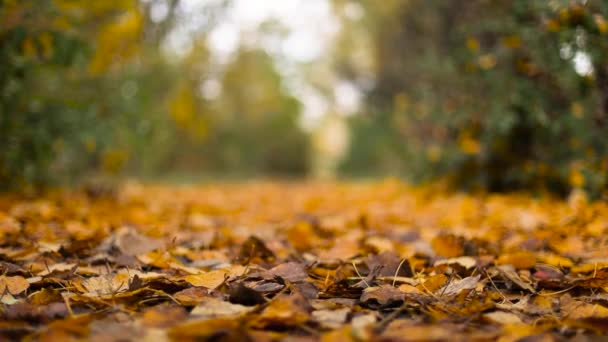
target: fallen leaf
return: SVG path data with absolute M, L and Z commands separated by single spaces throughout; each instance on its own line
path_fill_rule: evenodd
M 222 339 L 225 341 L 240 341 L 246 334 L 239 321 L 231 318 L 220 318 L 216 319 L 207 319 L 190 321 L 174 326 L 168 330 L 168 335 L 172 341 L 193 341 L 198 340 L 202 341 L 209 340 L 218 340 Z
M 449 258 L 462 256 L 464 252 L 464 241 L 462 238 L 449 234 L 445 234 L 443 235 L 438 235 L 431 241 L 431 245 L 437 255 Z
M 307 322 L 310 318 L 310 313 L 312 309 L 305 298 L 301 295 L 297 293 L 290 295 L 282 295 L 273 299 L 271 303 L 262 311 L 255 321 L 255 326 L 261 327 L 270 326 L 280 326 L 287 327 L 296 326 Z
M 142 325 L 148 327 L 165 328 L 170 327 L 184 320 L 188 314 L 186 310 L 183 307 L 175 305 L 159 305 L 154 307 L 147 309 L 143 314 L 140 321 Z
M 483 318 L 491 322 L 500 324 L 504 325 L 523 324 L 519 316 L 513 313 L 501 311 L 496 311 L 492 312 L 483 314 Z
M 528 269 L 534 267 L 536 263 L 536 254 L 529 252 L 522 251 L 518 252 L 500 255 L 496 262 L 499 265 L 512 265 L 516 269 Z
M 156 249 L 162 248 L 163 244 L 161 240 L 151 238 L 141 234 L 132 228 L 128 227 L 124 227 L 115 232 L 114 242 L 115 246 L 125 255 L 134 256 L 145 254 Z
M 267 273 L 273 276 L 278 276 L 288 281 L 293 282 L 304 281 L 308 276 L 304 266 L 302 264 L 294 262 L 287 262 L 279 265 L 267 271 Z
M 312 312 L 312 319 L 316 321 L 320 326 L 330 329 L 336 329 L 346 322 L 348 315 L 352 310 L 348 308 L 341 308 L 343 309 L 331 310 L 316 310 Z
M 214 270 L 205 273 L 189 275 L 184 277 L 184 280 L 191 284 L 195 286 L 202 286 L 209 289 L 214 289 L 221 285 L 224 281 L 228 273 L 222 270 Z
M 254 308 L 236 304 L 235 304 L 211 297 L 207 297 L 202 300 L 190 313 L 191 315 L 196 316 L 200 318 L 211 318 L 230 317 L 234 317 L 245 314 L 251 311 Z
M 13 295 L 17 295 L 20 294 L 29 288 L 30 284 L 26 279 L 20 276 L 6 276 L 2 275 L 0 278 L 0 295 L 7 292 Z
M 463 256 L 459 257 L 446 259 L 435 261 L 435 266 L 447 264 L 447 265 L 456 264 L 468 269 L 475 267 L 477 265 L 477 261 L 475 258 L 468 256 Z
M 205 298 L 209 296 L 208 290 L 204 288 L 198 287 L 191 287 L 178 292 L 172 296 L 183 305 L 196 305 L 202 302 Z
M 478 276 L 473 276 L 458 280 L 454 280 L 447 284 L 446 286 L 435 291 L 436 294 L 443 296 L 451 296 L 459 294 L 461 291 L 475 289 L 478 284 L 480 279 L 480 275 L 476 275 Z
M 394 287 L 389 285 L 383 285 L 378 287 L 372 287 L 365 289 L 360 299 L 361 304 L 374 309 L 390 307 L 395 307 L 399 306 L 404 303 L 405 297 L 404 293 L 400 291 Z

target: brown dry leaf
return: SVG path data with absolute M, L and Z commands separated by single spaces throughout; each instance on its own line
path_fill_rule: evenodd
M 53 273 L 54 272 L 65 272 L 74 271 L 78 268 L 76 263 L 55 263 L 57 264 L 48 265 L 44 265 L 44 266 L 41 271 L 36 274 L 39 276 L 47 276 Z
M 417 288 L 417 287 L 407 284 L 402 284 L 404 285 L 400 285 L 398 289 L 402 292 L 408 294 L 422 294 L 424 293 Z
M 331 310 L 316 310 L 312 312 L 312 319 L 316 321 L 319 325 L 325 328 L 332 329 L 337 329 L 343 325 L 346 322 L 348 315 L 352 310 L 349 308 L 341 308 L 343 309 Z
M 533 293 L 536 293 L 536 291 L 532 285 L 521 278 L 510 265 L 504 265 L 497 268 L 500 274 L 507 280 L 518 286 L 518 287 L 522 289 L 527 290 Z
M 114 294 L 127 291 L 129 288 L 129 283 L 132 278 L 125 272 L 122 273 L 106 275 L 84 279 L 81 283 L 89 296 L 100 296 Z
M 477 261 L 475 258 L 468 256 L 463 256 L 459 257 L 446 259 L 435 261 L 435 266 L 444 265 L 451 265 L 456 264 L 468 269 L 475 267 L 477 265 Z
M 356 256 L 361 253 L 358 242 L 352 239 L 348 239 L 350 240 L 342 241 L 329 249 L 320 251 L 318 254 L 319 259 L 323 262 L 327 262 L 329 263 L 341 260 L 348 260 Z
M 253 258 L 258 258 L 265 261 L 271 261 L 275 259 L 275 255 L 265 244 L 262 240 L 254 236 L 250 236 L 241 246 L 241 248 L 237 258 L 237 262 L 245 263 L 250 262 Z
M 397 307 L 404 303 L 405 297 L 404 293 L 392 286 L 388 285 L 384 285 L 377 287 L 370 287 L 365 289 L 360 299 L 362 305 L 373 308 Z
M 197 316 L 199 318 L 209 318 L 232 317 L 236 317 L 247 313 L 253 310 L 253 307 L 249 307 L 237 304 L 233 304 L 229 302 L 223 301 L 219 299 L 211 297 L 206 297 L 189 313 L 193 316 Z
M 14 296 L 9 293 L 4 293 L 4 294 L 0 296 L 0 303 L 7 305 L 11 305 L 15 304 L 19 302 Z
M 159 305 L 146 310 L 140 320 L 141 324 L 147 327 L 166 328 L 174 325 L 183 321 L 187 317 L 188 313 L 183 307 L 175 305 Z
M 0 278 L 0 296 L 6 292 L 7 292 L 13 295 L 18 295 L 28 289 L 30 285 L 28 281 L 24 277 L 18 276 L 8 276 L 2 275 Z
M 302 264 L 294 262 L 287 262 L 279 265 L 267 271 L 267 273 L 273 276 L 278 276 L 288 281 L 293 282 L 304 281 L 308 276 L 305 268 Z
M 475 289 L 478 284 L 480 279 L 480 275 L 476 275 L 478 276 L 473 276 L 458 280 L 454 280 L 447 284 L 446 286 L 435 291 L 437 295 L 446 296 L 453 296 L 459 294 L 461 291 Z
M 174 326 L 167 332 L 172 341 L 206 341 L 220 338 L 226 341 L 238 341 L 246 335 L 240 322 L 237 320 L 230 318 L 220 318 L 216 319 L 208 319 L 188 321 L 184 323 Z
M 145 254 L 156 249 L 162 248 L 164 244 L 161 240 L 151 238 L 139 233 L 131 227 L 124 227 L 116 231 L 114 243 L 121 253 L 131 256 L 135 256 Z
M 573 320 L 591 318 L 608 318 L 608 308 L 597 304 L 593 304 L 578 300 L 574 299 L 569 294 L 565 294 L 567 295 L 562 296 L 560 302 L 560 313 L 564 319 L 569 319 Z
M 402 341 L 449 341 L 458 340 L 458 333 L 444 325 L 418 325 L 414 322 L 408 319 L 398 319 L 393 321 L 389 324 L 381 335 L 382 339 Z
M 396 254 L 392 252 L 383 252 L 377 255 L 370 255 L 364 260 L 373 276 L 390 277 L 398 276 L 409 277 L 413 275 L 413 274 L 408 261 L 401 258 Z
M 198 287 L 191 287 L 178 292 L 173 295 L 173 299 L 174 298 L 183 305 L 196 305 L 202 302 L 205 298 L 209 296 L 208 290 L 204 288 Z
M 310 313 L 312 310 L 306 299 L 301 295 L 297 293 L 290 295 L 282 295 L 273 299 L 271 303 L 265 308 L 257 318 L 254 324 L 259 327 L 272 326 L 282 326 L 286 327 L 297 326 L 306 322 L 310 319 Z
M 500 324 L 504 325 L 523 324 L 521 318 L 517 315 L 513 313 L 501 311 L 496 311 L 492 312 L 483 314 L 483 318 L 491 322 Z

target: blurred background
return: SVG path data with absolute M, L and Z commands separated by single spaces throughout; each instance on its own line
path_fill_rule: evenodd
M 71 184 L 94 177 L 158 179 L 331 178 L 353 179 L 395 176 L 415 182 L 440 179 L 464 189 L 551 191 L 562 195 L 577 187 L 597 196 L 607 191 L 608 175 L 608 2 L 601 0 L 201 0 L 0 0 L 0 188 L 12 189 L 53 184 Z

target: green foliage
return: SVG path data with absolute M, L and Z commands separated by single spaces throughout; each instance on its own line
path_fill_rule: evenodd
M 73 139 L 81 118 L 76 111 L 67 106 L 56 96 L 62 86 L 61 80 L 55 77 L 56 70 L 66 70 L 87 52 L 84 44 L 74 36 L 62 32 L 51 22 L 56 13 L 51 5 L 41 3 L 36 14 L 28 12 L 28 8 L 33 3 L 25 1 L 19 5 L 9 1 L 3 1 L 0 8 L 3 25 L 0 31 L 0 147 L 0 188 L 21 186 L 27 183 L 43 184 L 48 178 L 50 164 L 56 151 L 63 148 L 65 144 Z
M 378 7 L 371 1 L 361 1 L 367 15 L 363 22 L 371 36 L 376 63 L 374 71 L 376 82 L 367 99 L 369 107 L 375 119 L 380 121 L 379 131 L 400 137 L 402 147 L 386 146 L 406 160 L 402 171 L 419 179 L 449 175 L 455 184 L 466 187 L 483 187 L 491 190 L 542 189 L 564 192 L 573 187 L 584 187 L 596 195 L 607 187 L 608 143 L 605 136 L 608 113 L 607 76 L 608 34 L 608 5 L 602 1 L 573 2 L 569 1 L 454 1 L 426 1 L 390 2 Z M 368 133 L 355 130 L 354 141 L 367 139 Z M 344 57 L 342 69 L 352 71 L 352 61 Z M 581 69 L 587 58 L 590 62 L 590 72 Z M 354 144 L 351 155 L 359 154 Z
M 169 7 L 167 18 L 160 22 L 151 19 L 151 3 L 134 0 L 114 0 L 91 2 L 87 0 L 19 1 L 0 1 L 0 146 L 0 189 L 47 185 L 56 182 L 73 182 L 88 176 L 126 174 L 153 176 L 169 172 L 225 174 L 229 170 L 238 170 L 238 174 L 303 174 L 307 171 L 308 140 L 297 124 L 300 103 L 285 92 L 271 58 L 256 50 L 242 52 L 223 70 L 211 61 L 205 43 L 206 30 L 193 40 L 195 44 L 186 56 L 174 56 L 163 51 L 162 44 L 175 21 L 175 9 L 179 1 L 165 1 Z M 214 77 L 219 77 L 223 92 L 215 100 L 201 96 L 202 85 Z M 209 4 L 208 14 L 223 8 Z

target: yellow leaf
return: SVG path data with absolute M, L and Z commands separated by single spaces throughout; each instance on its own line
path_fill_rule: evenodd
M 6 291 L 13 295 L 17 295 L 23 292 L 29 288 L 29 282 L 24 278 L 20 276 L 6 276 L 2 275 L 0 278 L 0 297 Z
M 479 141 L 474 138 L 466 134 L 461 136 L 458 143 L 460 150 L 467 154 L 472 155 L 477 154 L 479 153 L 481 148 L 480 147 Z
M 570 170 L 569 177 L 568 176 L 569 183 L 572 187 L 577 188 L 582 188 L 585 184 L 585 178 L 581 171 L 578 169 L 574 168 Z
M 545 27 L 548 31 L 553 32 L 558 32 L 561 28 L 561 26 L 558 20 L 554 19 L 551 19 L 546 22 Z
M 496 262 L 500 265 L 508 264 L 512 265 L 517 269 L 526 269 L 534 267 L 536 263 L 536 258 L 535 254 L 531 252 L 522 251 L 513 253 L 500 255 Z
M 515 35 L 512 35 L 504 37 L 502 41 L 505 46 L 509 48 L 514 49 L 520 47 L 522 44 L 522 42 L 519 36 Z
M 478 62 L 479 65 L 481 69 L 487 70 L 491 69 L 495 67 L 497 63 L 496 57 L 492 54 L 486 54 L 479 57 Z
M 476 38 L 472 37 L 468 37 L 466 41 L 466 45 L 468 49 L 474 52 L 478 52 L 480 48 L 480 46 L 479 42 Z
M 209 289 L 214 289 L 221 285 L 224 281 L 227 274 L 227 272 L 222 270 L 214 270 L 206 273 L 190 275 L 184 277 L 184 280 L 191 284 L 195 286 L 201 286 L 205 287 Z
M 601 34 L 605 34 L 608 33 L 608 22 L 603 16 L 599 14 L 595 14 L 593 17 L 595 23 L 598 29 L 598 30 Z

